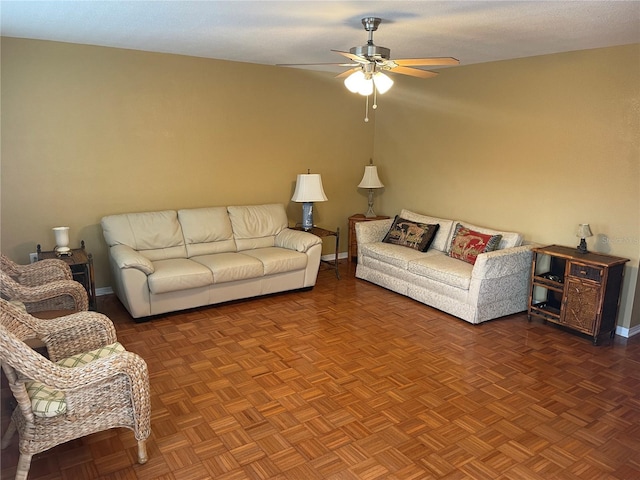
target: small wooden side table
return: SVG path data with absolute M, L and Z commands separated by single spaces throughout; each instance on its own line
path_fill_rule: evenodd
M 357 240 L 355 232 L 355 224 L 359 222 L 368 221 L 388 219 L 391 217 L 385 216 L 367 217 L 363 214 L 356 214 L 349 217 L 348 246 L 348 263 L 352 262 L 355 257 L 357 260 Z
M 331 236 L 335 236 L 336 240 L 335 245 L 335 257 L 333 262 L 320 259 L 321 261 L 335 268 L 335 273 L 337 278 L 340 279 L 339 266 L 338 259 L 339 251 L 339 247 L 340 229 L 338 228 L 334 231 L 329 230 L 322 228 L 314 226 L 308 230 L 304 230 L 299 224 L 291 228 L 295 230 L 306 231 L 315 235 L 323 239 Z
M 93 261 L 92 253 L 86 253 L 85 242 L 81 240 L 81 248 L 72 249 L 69 255 L 60 255 L 54 251 L 42 251 L 40 243 L 37 246 L 37 252 L 38 260 L 51 259 L 59 259 L 65 261 L 70 267 L 74 279 L 83 285 L 87 292 L 89 301 L 89 308 L 95 311 L 97 307 Z

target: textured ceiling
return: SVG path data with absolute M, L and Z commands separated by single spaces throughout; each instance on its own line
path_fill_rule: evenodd
M 374 43 L 391 49 L 391 58 L 450 56 L 458 58 L 462 65 L 640 42 L 640 1 L 386 1 L 382 2 L 286 1 L 2 1 L 0 5 L 1 32 L 3 36 L 49 40 L 179 54 L 261 64 L 341 62 L 342 58 L 329 50 L 345 50 L 366 43 L 367 37 L 360 20 L 367 15 L 381 17 L 384 21 L 374 36 Z M 329 68 L 339 72 L 345 68 Z

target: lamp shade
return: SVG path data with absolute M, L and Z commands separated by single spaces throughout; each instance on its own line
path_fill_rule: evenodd
M 324 192 L 320 174 L 298 174 L 294 193 L 291 200 L 295 202 L 315 202 L 326 201 L 328 200 Z
M 360 95 L 367 96 L 371 95 L 373 93 L 374 85 L 374 81 L 373 81 L 370 73 L 365 74 L 362 70 L 358 70 L 346 78 L 344 82 L 347 89 L 354 93 L 359 93 Z
M 380 188 L 384 187 L 378 176 L 377 167 L 373 165 L 367 165 L 362 179 L 357 188 Z
M 578 227 L 577 231 L 576 236 L 580 238 L 587 238 L 593 236 L 589 224 L 579 224 Z
M 373 75 L 373 79 L 375 86 L 376 90 L 381 94 L 385 93 L 390 89 L 394 82 L 390 77 L 383 73 L 378 72 Z

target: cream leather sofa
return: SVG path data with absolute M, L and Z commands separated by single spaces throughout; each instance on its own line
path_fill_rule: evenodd
M 357 278 L 364 279 L 475 324 L 499 317 L 527 310 L 533 244 L 523 245 L 523 236 L 514 232 L 503 232 L 473 225 L 466 222 L 427 216 L 403 209 L 398 216 L 413 222 L 440 225 L 429 250 L 423 252 L 402 246 L 382 242 L 394 219 L 363 222 L 355 224 L 358 251 Z M 496 250 L 478 255 L 474 265 L 447 255 L 457 222 L 477 232 L 493 235 L 501 234 L 502 238 Z
M 115 292 L 133 318 L 139 318 L 179 310 L 279 292 L 313 287 L 316 281 L 322 249 L 321 239 L 309 233 L 288 228 L 288 220 L 284 206 L 280 204 L 217 207 L 122 214 L 106 216 L 101 221 L 104 237 L 109 248 L 109 257 Z

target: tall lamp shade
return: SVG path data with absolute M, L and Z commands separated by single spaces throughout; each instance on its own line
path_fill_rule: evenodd
M 319 202 L 328 200 L 324 192 L 320 174 L 298 174 L 297 177 L 295 190 L 291 200 L 303 204 L 302 227 L 305 230 L 310 230 L 313 226 L 313 202 Z
M 369 218 L 376 217 L 376 215 L 373 209 L 373 193 L 374 189 L 380 188 L 384 187 L 378 176 L 377 167 L 372 164 L 365 166 L 365 171 L 362 179 L 357 188 L 365 188 L 369 190 L 368 195 L 368 209 L 366 213 L 365 212 L 365 217 Z

